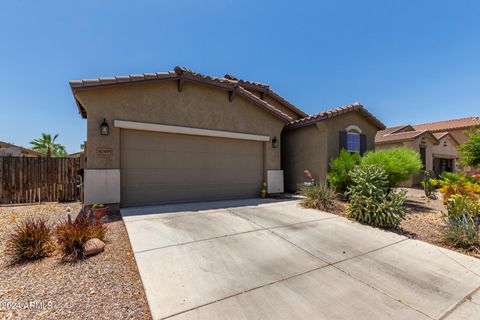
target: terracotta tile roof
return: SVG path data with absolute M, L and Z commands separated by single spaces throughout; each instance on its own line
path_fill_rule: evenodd
M 439 141 L 445 137 L 448 136 L 458 145 L 460 144 L 453 135 L 448 132 L 439 132 L 437 133 L 433 133 L 433 134 Z
M 247 98 L 261 107 L 288 122 L 292 121 L 294 118 L 281 111 L 277 108 L 248 91 L 248 89 L 252 89 L 264 94 L 268 94 L 296 113 L 300 116 L 307 116 L 304 112 L 271 90 L 267 84 L 236 79 L 236 78 L 230 75 L 225 75 L 225 77 L 216 77 L 200 74 L 183 67 L 177 66 L 174 71 L 153 73 L 135 74 L 127 76 L 120 76 L 94 79 L 74 80 L 68 81 L 75 97 L 75 91 L 82 90 L 95 87 L 123 85 L 138 82 L 165 80 L 182 80 L 205 83 L 219 87 L 229 91 L 237 93 Z M 79 101 L 75 99 L 81 115 L 86 118 L 87 114 L 85 109 L 81 105 Z
M 477 115 L 473 117 L 470 117 L 441 121 L 422 124 L 414 125 L 412 126 L 417 130 L 429 130 L 433 132 L 443 132 L 458 129 L 467 128 L 475 126 L 476 127 L 480 127 L 480 119 Z
M 261 99 L 260 99 L 252 93 L 242 87 L 238 87 L 237 92 L 249 100 L 255 103 L 266 110 L 271 112 L 272 113 L 285 120 L 287 120 L 287 122 L 292 120 L 292 117 L 286 114 L 265 101 Z
M 346 105 L 318 113 L 301 119 L 295 120 L 289 123 L 286 127 L 289 128 L 293 128 L 302 127 L 310 124 L 340 116 L 344 114 L 356 111 L 360 112 L 362 114 L 369 120 L 373 123 L 380 129 L 385 129 L 385 125 L 359 103 L 355 103 Z
M 231 83 L 237 83 L 241 86 L 247 89 L 252 89 L 266 94 L 270 96 L 274 99 L 281 103 L 302 117 L 307 117 L 308 115 L 303 111 L 299 108 L 272 90 L 271 90 L 268 84 L 264 84 L 240 79 L 234 76 L 229 74 L 225 74 L 223 78 L 233 82 Z
M 415 131 L 415 129 L 409 125 L 400 125 L 398 126 L 388 127 L 385 129 L 377 132 L 377 135 L 383 135 L 397 133 L 401 131 L 402 132 L 411 131 Z
M 413 140 L 424 134 L 428 135 L 432 137 L 434 141 L 438 142 L 437 138 L 429 131 L 427 130 L 423 130 L 425 131 L 411 131 L 389 134 L 382 131 L 377 132 L 377 134 L 375 138 L 375 143 L 379 144 L 384 143 L 398 142 L 410 140 Z
M 241 84 L 249 85 L 258 87 L 260 88 L 269 89 L 269 85 L 267 84 L 245 80 L 239 79 L 229 74 L 225 74 L 223 78 L 224 79 Z
M 447 132 L 440 132 L 438 133 L 433 133 L 434 136 L 439 140 L 443 138 L 448 135 L 450 134 Z

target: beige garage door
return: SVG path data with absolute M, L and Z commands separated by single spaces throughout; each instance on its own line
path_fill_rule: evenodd
M 131 206 L 181 202 L 258 197 L 263 179 L 263 142 L 165 133 L 121 129 L 121 198 L 122 206 Z

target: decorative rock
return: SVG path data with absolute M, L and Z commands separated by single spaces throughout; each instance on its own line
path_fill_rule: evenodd
M 105 243 L 99 239 L 97 238 L 92 238 L 94 239 L 89 239 L 84 245 L 83 247 L 84 253 L 86 256 L 94 255 L 103 251 L 104 251 Z

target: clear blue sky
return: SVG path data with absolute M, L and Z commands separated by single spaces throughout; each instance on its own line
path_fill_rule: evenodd
M 1 1 L 0 13 L 0 139 L 25 146 L 42 132 L 59 133 L 61 143 L 66 145 L 69 152 L 77 152 L 86 135 L 86 121 L 79 117 L 67 80 L 170 70 L 176 65 L 181 65 L 202 73 L 220 76 L 228 72 L 238 77 L 268 83 L 276 91 L 310 114 L 358 100 L 387 125 L 424 122 L 480 114 L 480 1 L 405 0 L 353 1 L 189 1 L 18 1 Z

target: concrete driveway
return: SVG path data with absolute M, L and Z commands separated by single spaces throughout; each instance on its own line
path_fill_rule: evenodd
M 321 319 L 476 319 L 480 318 L 480 260 L 399 235 L 362 225 L 331 214 L 299 207 L 297 201 L 245 200 L 123 209 L 122 213 L 151 310 L 154 319 Z

